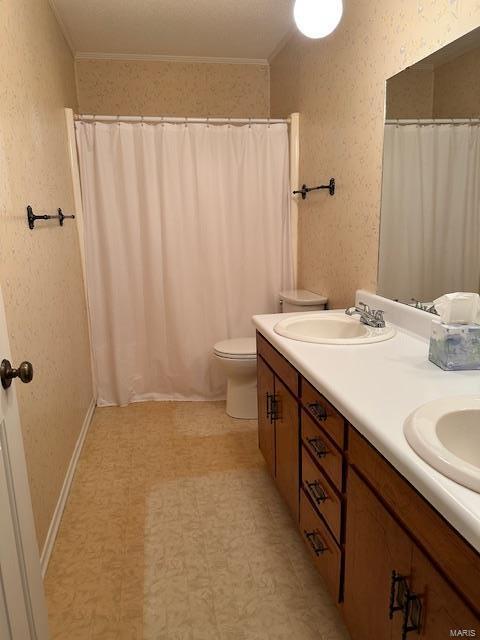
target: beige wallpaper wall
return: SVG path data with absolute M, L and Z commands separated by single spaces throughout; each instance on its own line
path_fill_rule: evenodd
M 76 69 L 80 113 L 111 115 L 159 115 L 188 116 L 269 117 L 269 70 L 268 65 L 243 64 L 197 63 L 150 61 L 87 60 L 76 60 Z
M 328 295 L 332 306 L 350 305 L 358 287 L 376 290 L 385 88 L 385 80 L 450 41 L 480 25 L 480 3 L 464 0 L 437 0 L 433 3 L 414 0 L 350 0 L 344 3 L 344 17 L 337 31 L 324 40 L 312 41 L 296 33 L 271 64 L 271 117 L 284 116 L 295 111 L 301 112 L 301 158 L 300 181 L 315 185 L 333 175 L 337 180 L 337 193 L 333 198 L 322 192 L 311 194 L 299 207 L 299 276 L 301 286 Z
M 434 76 L 433 69 L 421 69 L 409 68 L 391 78 L 387 82 L 386 105 L 386 119 L 405 119 L 432 118 L 433 114 L 434 88 Z
M 24 209 L 29 202 L 39 212 L 53 212 L 59 206 L 70 212 L 74 206 L 63 107 L 75 105 L 76 99 L 72 58 L 46 0 L 4 0 L 1 4 L 0 14 L 3 27 L 0 43 L 0 274 L 14 363 L 27 359 L 33 363 L 35 375 L 30 385 L 16 383 L 38 539 L 41 549 L 56 504 L 70 458 L 92 396 L 85 306 L 77 235 L 74 221 L 66 221 L 63 229 L 50 222 L 41 222 L 33 232 L 27 228 Z
M 475 118 L 480 117 L 480 48 L 468 52 L 452 61 L 438 67 L 435 70 L 434 107 L 434 118 Z

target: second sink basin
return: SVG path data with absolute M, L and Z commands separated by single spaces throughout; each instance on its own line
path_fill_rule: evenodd
M 395 330 L 390 324 L 383 328 L 371 327 L 361 323 L 358 319 L 349 317 L 342 313 L 327 313 L 323 312 L 315 313 L 310 312 L 297 316 L 286 318 L 275 325 L 274 330 L 277 334 L 296 340 L 324 344 L 365 344 L 387 340 L 395 335 Z
M 407 418 L 404 428 L 405 435 L 410 445 L 418 455 L 444 475 L 465 486 L 480 493 L 480 397 L 466 396 L 460 396 L 440 399 L 423 405 Z

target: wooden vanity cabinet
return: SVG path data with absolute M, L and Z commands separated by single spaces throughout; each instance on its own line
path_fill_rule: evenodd
M 353 640 L 440 640 L 452 637 L 480 637 L 480 556 L 409 483 L 343 417 L 263 336 L 257 333 L 259 421 L 259 445 L 280 492 L 291 510 L 314 563 L 343 614 Z
M 275 450 L 276 470 L 275 479 L 280 493 L 286 502 L 295 520 L 298 521 L 299 497 L 299 429 L 298 406 L 297 400 L 280 380 L 275 376 Z
M 452 637 L 462 629 L 471 634 L 458 637 L 480 637 L 480 556 L 409 484 L 357 431 L 350 426 L 349 441 L 349 464 L 347 486 L 347 521 L 346 525 L 344 615 L 353 640 L 369 640 L 373 637 L 397 639 L 416 637 L 433 640 Z
M 274 378 L 273 372 L 262 358 L 258 356 L 257 361 L 257 386 L 258 408 L 258 435 L 259 447 L 265 459 L 270 474 L 275 478 L 275 433 L 272 409 L 272 403 L 275 391 Z
M 409 576 L 412 551 L 412 542 L 405 532 L 401 529 L 355 472 L 351 471 L 348 478 L 348 499 L 344 597 L 343 612 L 353 640 L 363 640 L 401 638 L 402 615 L 400 611 L 394 611 L 390 618 L 390 601 L 393 584 L 393 570 L 401 576 Z
M 298 373 L 261 335 L 257 333 L 257 382 L 258 404 L 258 425 L 259 447 L 265 459 L 270 472 L 276 483 L 279 491 L 286 502 L 295 520 L 298 521 L 299 503 L 299 407 L 297 395 L 298 391 Z

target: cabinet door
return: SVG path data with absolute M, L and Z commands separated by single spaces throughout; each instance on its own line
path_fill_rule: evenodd
M 401 640 L 403 616 L 402 611 L 395 611 L 391 619 L 389 614 L 392 585 L 392 572 L 409 579 L 413 543 L 387 511 L 359 476 L 350 467 L 347 487 L 347 507 L 344 598 L 344 615 L 353 640 Z
M 419 635 L 412 633 L 412 637 L 416 638 L 420 637 L 424 640 L 439 640 L 443 638 L 458 637 L 480 637 L 480 620 L 443 578 L 419 548 L 415 544 L 413 550 L 410 589 L 418 598 L 421 605 L 421 612 L 419 616 L 420 631 Z M 413 625 L 418 621 L 413 619 Z M 468 636 L 466 632 L 470 632 Z
M 257 383 L 258 405 L 258 429 L 259 447 L 264 457 L 271 475 L 275 477 L 275 432 L 272 414 L 274 395 L 274 374 L 261 357 L 257 357 Z
M 275 434 L 276 456 L 276 483 L 281 494 L 287 503 L 296 521 L 298 520 L 299 486 L 299 428 L 298 405 L 297 401 L 279 379 L 275 377 Z

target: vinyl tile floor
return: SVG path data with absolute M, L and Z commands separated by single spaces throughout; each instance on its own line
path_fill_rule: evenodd
M 52 639 L 63 640 L 349 640 L 345 628 L 264 465 L 257 447 L 256 421 L 236 421 L 225 415 L 223 402 L 154 402 L 96 410 L 79 462 L 45 581 Z

